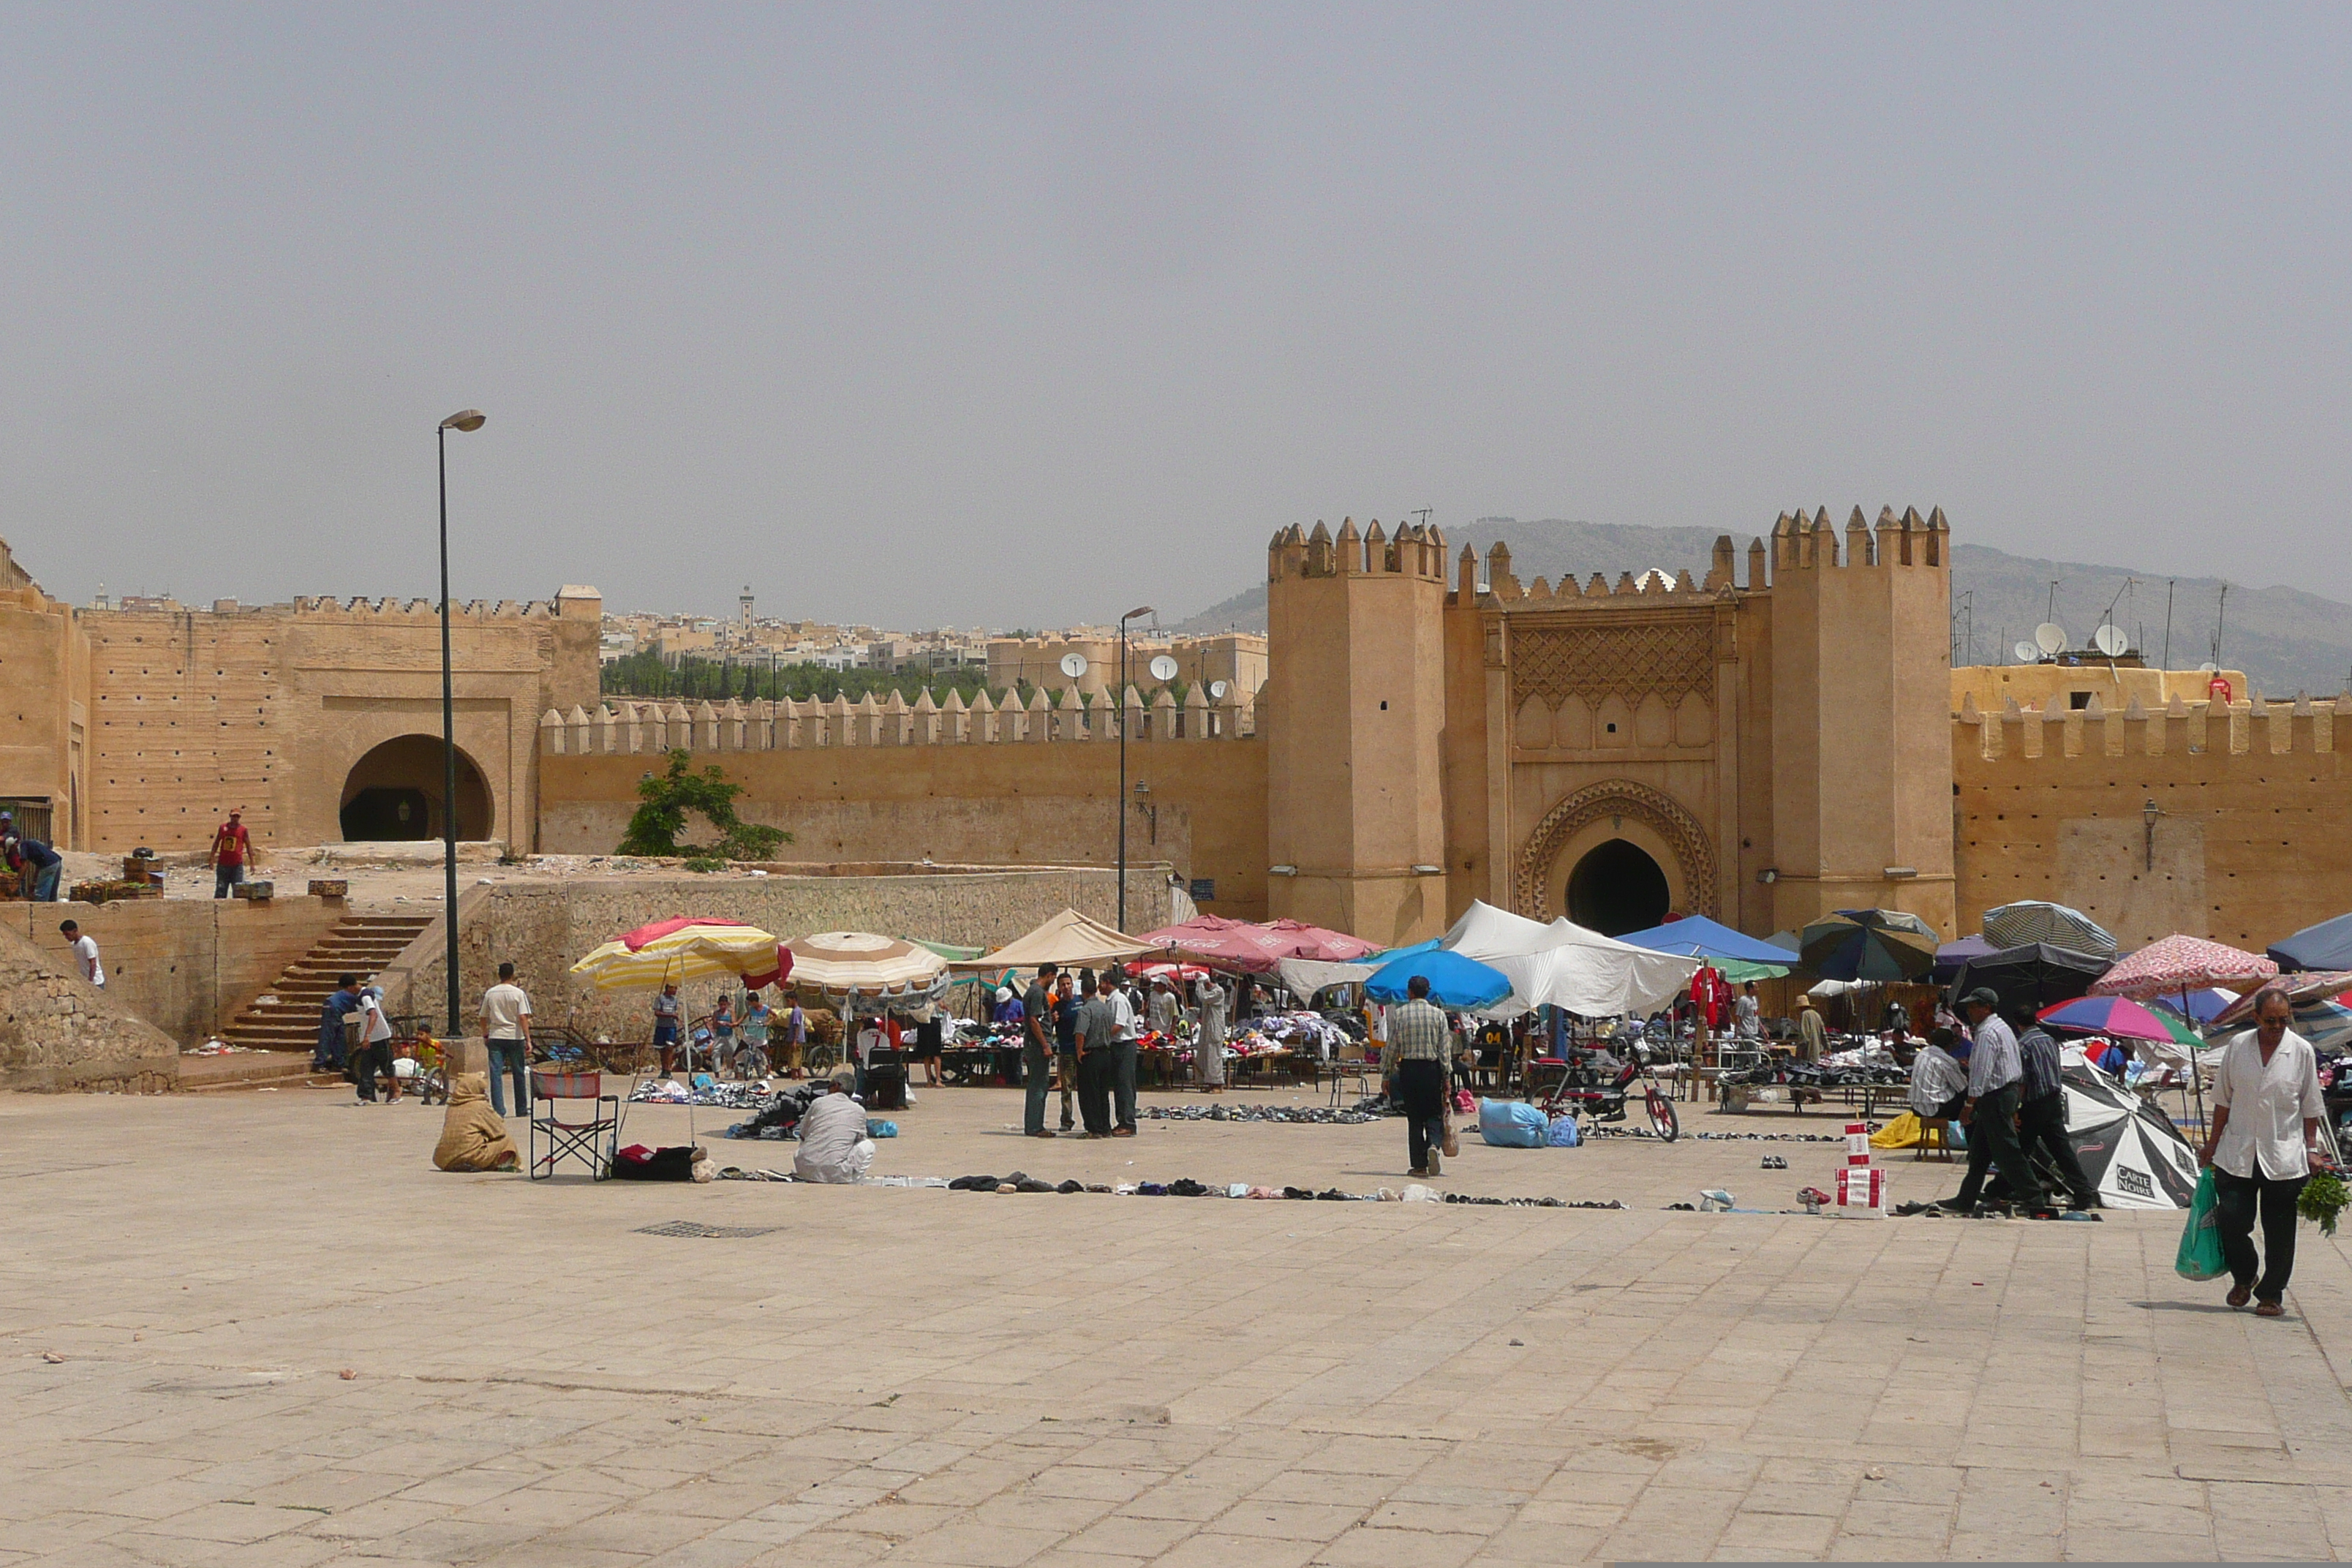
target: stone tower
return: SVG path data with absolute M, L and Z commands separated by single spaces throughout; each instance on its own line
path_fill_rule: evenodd
M 1436 529 L 1405 525 L 1390 538 L 1376 521 L 1362 533 L 1347 519 L 1334 537 L 1320 521 L 1306 535 L 1295 524 L 1275 536 L 1269 547 L 1269 647 L 1281 648 L 1281 662 L 1258 704 L 1269 747 L 1268 858 L 1270 913 L 1348 931 L 1370 941 L 1401 943 L 1439 933 L 1447 922 L 1441 747 L 1444 722 L 1445 541 Z
M 1772 533 L 1771 634 L 1772 921 L 1775 929 L 1796 931 L 1828 910 L 1874 907 L 1909 910 L 1948 938 L 1954 931 L 1952 772 L 1949 714 L 1949 531 L 1940 508 L 1926 518 L 1883 509 L 1874 528 L 1855 508 L 1841 536 L 1825 511 L 1779 518 Z

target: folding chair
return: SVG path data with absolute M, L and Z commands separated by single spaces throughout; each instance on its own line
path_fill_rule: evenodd
M 1366 1046 L 1350 1040 L 1339 1047 L 1330 1066 L 1331 1078 L 1330 1104 L 1335 1107 L 1339 1106 L 1341 1084 L 1346 1078 L 1352 1075 L 1356 1080 L 1360 1095 L 1370 1092 L 1368 1089 L 1370 1067 Z
M 569 1158 L 587 1163 L 593 1181 L 607 1180 L 616 1159 L 622 1102 L 618 1097 L 601 1093 L 601 1072 L 533 1068 L 530 1075 L 534 1102 L 529 1128 L 530 1163 L 528 1172 L 533 1180 L 553 1175 L 558 1162 Z M 566 1119 L 564 1104 L 585 1101 L 591 1113 L 587 1121 Z

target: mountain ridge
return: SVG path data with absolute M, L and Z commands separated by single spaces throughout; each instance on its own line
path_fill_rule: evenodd
M 2009 649 L 2053 617 L 2079 648 L 2109 616 L 2150 662 L 2190 668 L 2208 660 L 2245 671 L 2255 690 L 2273 696 L 2352 690 L 2352 606 L 2286 585 L 2253 587 L 2216 577 L 2168 576 L 2114 565 L 2018 555 L 1991 546 L 1961 542 L 1953 549 L 1953 639 L 1961 663 L 2012 662 Z M 1719 529 L 1486 517 L 1448 534 L 1451 554 L 1466 542 L 1482 556 L 1498 541 L 1508 547 L 1517 578 L 1605 575 L 1658 568 L 1704 578 Z M 1167 628 L 1187 634 L 1266 629 L 1265 588 L 1260 583 Z M 1748 536 L 1734 534 L 1743 574 Z

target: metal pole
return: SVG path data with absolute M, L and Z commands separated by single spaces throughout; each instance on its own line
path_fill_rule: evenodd
M 1124 700 L 1128 685 L 1128 621 L 1122 617 L 1119 627 L 1120 641 L 1119 689 L 1115 700 L 1114 710 L 1118 715 L 1119 757 L 1118 807 L 1118 929 L 1123 932 L 1128 929 L 1127 887 L 1127 803 L 1128 772 L 1127 752 L 1128 737 Z
M 446 1036 L 452 1042 L 459 1036 L 459 942 L 457 920 L 457 770 L 454 734 L 454 702 L 445 426 L 436 432 L 439 455 L 441 612 L 444 742 L 445 894 Z

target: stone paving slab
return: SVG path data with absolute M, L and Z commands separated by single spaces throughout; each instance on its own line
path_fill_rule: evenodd
M 0 1277 L 0 1385 L 13 1440 L 0 1450 L 0 1563 L 222 1563 L 1037 1564 L 1474 1564 L 1648 1557 L 2337 1556 L 2352 1540 L 2352 1405 L 2336 1369 L 2352 1364 L 2352 1274 L 2338 1246 L 2306 1228 L 2288 1321 L 2258 1321 L 2171 1273 L 2178 1222 L 2160 1214 L 2061 1225 L 1665 1213 L 1707 1185 L 1776 1210 L 1841 1162 L 1839 1144 L 1610 1142 L 1574 1151 L 1486 1151 L 1471 1137 L 1439 1187 L 1625 1203 L 1623 1211 L 971 1194 L 746 1184 L 665 1186 L 439 1174 L 427 1163 L 440 1115 L 411 1105 L 361 1110 L 321 1089 L 157 1100 L 0 1097 L 0 1181 L 14 1266 Z M 1402 1128 L 1149 1122 L 1134 1141 L 1021 1140 L 1017 1093 L 959 1089 L 922 1093 L 877 1163 L 883 1172 L 1402 1187 Z M 1686 1112 L 1693 1131 L 1834 1131 L 1835 1119 Z M 791 1146 L 715 1141 L 723 1112 L 698 1123 L 721 1163 L 788 1166 Z M 1890 1160 L 1898 1198 L 1948 1193 L 1956 1167 Z M 631 1139 L 682 1142 L 683 1110 L 633 1110 Z M 720 1240 L 639 1234 L 673 1219 L 772 1230 Z

